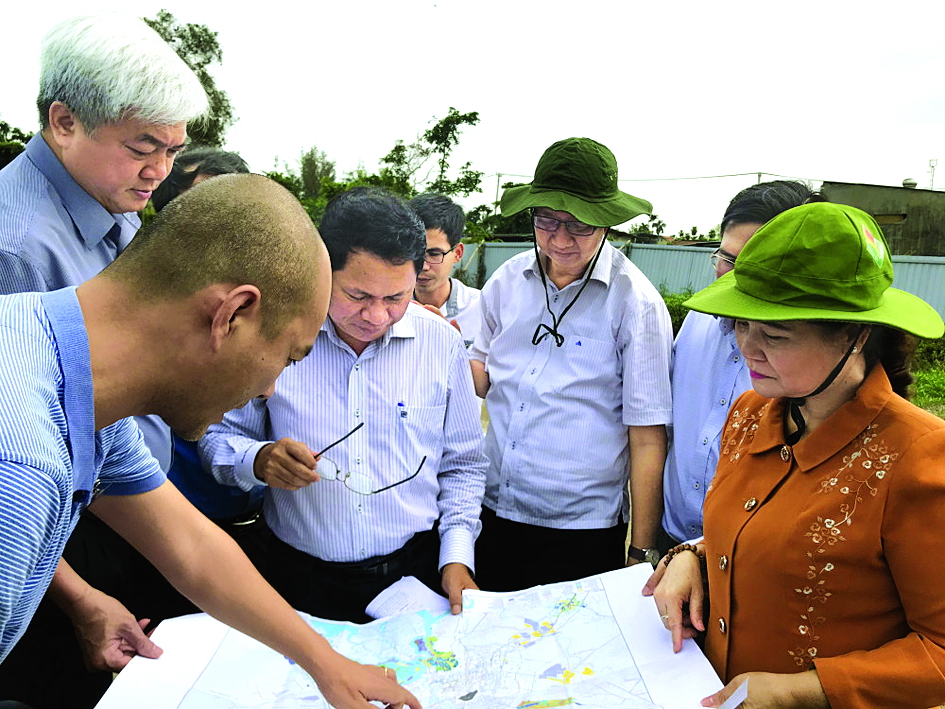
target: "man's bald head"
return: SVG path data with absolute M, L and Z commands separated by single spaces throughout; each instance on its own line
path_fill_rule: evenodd
M 220 175 L 200 183 L 170 203 L 148 226 L 141 230 L 122 254 L 103 272 L 102 276 L 123 282 L 135 297 L 143 301 L 183 299 L 214 283 L 255 285 L 260 290 L 265 336 L 275 338 L 289 321 L 302 314 L 311 305 L 317 279 L 319 261 L 326 253 L 320 237 L 310 218 L 296 198 L 278 184 L 261 175 Z

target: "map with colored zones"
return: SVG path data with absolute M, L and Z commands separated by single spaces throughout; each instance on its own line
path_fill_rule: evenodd
M 690 709 L 723 686 L 694 642 L 685 640 L 682 651 L 675 654 L 652 598 L 642 596 L 641 589 L 651 571 L 644 564 L 573 582 L 544 586 L 517 593 L 465 592 L 463 613 L 457 616 L 428 612 L 406 613 L 359 626 L 302 616 L 341 653 L 357 661 L 390 667 L 427 709 L 537 709 L 547 707 L 599 709 Z M 292 661 L 206 615 L 198 614 L 164 621 L 152 636 L 165 652 L 158 661 L 135 657 L 119 675 L 96 709 L 296 709 L 329 709 L 313 680 Z
M 610 600 L 599 577 L 542 587 L 515 594 L 466 593 L 463 612 L 460 616 L 411 613 L 361 626 L 306 618 L 342 654 L 362 662 L 383 665 L 396 671 L 398 680 L 418 697 L 426 709 L 466 707 L 473 709 L 572 707 L 633 709 L 655 707 L 611 611 Z M 270 707 L 274 709 L 325 706 L 313 681 L 289 660 L 269 652 L 264 665 L 250 646 L 255 642 L 232 631 L 180 706 L 184 709 L 235 709 L 239 707 Z

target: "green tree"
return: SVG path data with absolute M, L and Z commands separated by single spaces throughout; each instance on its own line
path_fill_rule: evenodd
M 210 109 L 206 119 L 194 122 L 188 126 L 188 133 L 193 144 L 222 147 L 226 131 L 235 121 L 232 106 L 226 93 L 217 86 L 207 67 L 222 62 L 222 52 L 217 38 L 218 34 L 204 25 L 189 23 L 181 23 L 167 10 L 161 9 L 154 18 L 141 18 L 165 40 L 194 72 L 207 93 Z
M 401 140 L 397 141 L 393 149 L 382 159 L 378 177 L 385 187 L 406 197 L 411 197 L 421 192 L 437 192 L 450 196 L 466 196 L 480 189 L 483 173 L 472 169 L 470 161 L 461 166 L 455 179 L 449 178 L 450 168 L 449 162 L 453 149 L 458 145 L 463 126 L 476 126 L 480 121 L 478 112 L 462 113 L 450 106 L 447 116 L 442 119 L 433 118 L 434 125 L 420 134 L 414 142 L 406 144 Z M 429 165 L 431 160 L 435 161 L 434 166 Z
M 0 168 L 2 168 L 14 159 L 17 155 L 25 150 L 26 144 L 33 135 L 23 131 L 15 127 L 4 121 L 0 120 Z
M 303 152 L 299 159 L 299 177 L 301 181 L 303 196 L 308 199 L 317 200 L 322 189 L 323 181 L 335 181 L 335 165 L 334 161 L 329 160 L 325 152 L 318 150 L 314 145 L 308 150 Z

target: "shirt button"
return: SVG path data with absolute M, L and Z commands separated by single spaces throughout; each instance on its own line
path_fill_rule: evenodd
M 726 633 L 727 627 L 726 623 L 724 619 L 725 618 L 719 618 L 719 628 L 721 633 L 724 634 Z
M 514 440 L 511 445 L 511 449 L 514 450 L 515 450 L 516 446 L 516 442 Z
M 781 447 L 780 453 L 781 460 L 787 463 L 790 459 L 791 455 L 790 449 L 786 445 Z
M 728 565 L 728 561 L 727 556 L 724 555 L 720 557 L 719 562 L 719 566 L 720 570 L 725 571 Z
M 738 355 L 734 355 L 733 357 L 733 361 L 736 362 L 740 361 L 740 357 Z
M 536 370 L 537 369 L 533 368 L 530 370 L 530 374 L 535 374 Z
M 721 399 L 720 400 L 720 405 L 725 405 L 727 402 L 728 401 L 724 398 L 723 398 Z
M 695 484 L 694 482 L 694 488 L 695 490 L 699 490 L 700 489 L 700 485 L 697 481 Z
M 356 410 L 354 414 L 356 418 L 360 416 L 360 411 L 358 410 Z
M 354 367 L 356 369 L 354 370 L 359 370 L 360 366 L 359 362 L 358 364 L 357 362 Z
M 524 410 L 524 403 L 521 403 L 520 406 L 519 410 L 520 412 Z
M 745 502 L 744 507 L 746 511 L 751 511 L 757 504 L 757 499 L 753 497 Z
M 361 458 L 359 457 L 356 458 L 356 463 L 359 464 L 361 464 Z
M 708 442 L 708 438 L 706 437 L 705 436 L 702 440 L 703 445 L 707 444 Z

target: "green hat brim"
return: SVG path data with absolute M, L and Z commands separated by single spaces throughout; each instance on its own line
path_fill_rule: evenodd
M 530 208 L 542 207 L 570 213 L 579 221 L 599 227 L 612 227 L 623 223 L 641 214 L 652 214 L 652 203 L 620 191 L 615 196 L 599 201 L 590 201 L 562 191 L 533 189 L 532 184 L 506 188 L 500 202 L 502 216 L 511 216 Z
M 748 294 L 738 288 L 735 272 L 729 272 L 687 300 L 684 305 L 692 310 L 734 319 L 757 321 L 818 320 L 879 324 L 902 330 L 922 338 L 935 339 L 941 337 L 945 331 L 945 324 L 936 310 L 922 299 L 899 289 L 890 287 L 884 292 L 879 306 L 873 309 L 858 311 L 847 311 L 796 306 L 764 300 Z

